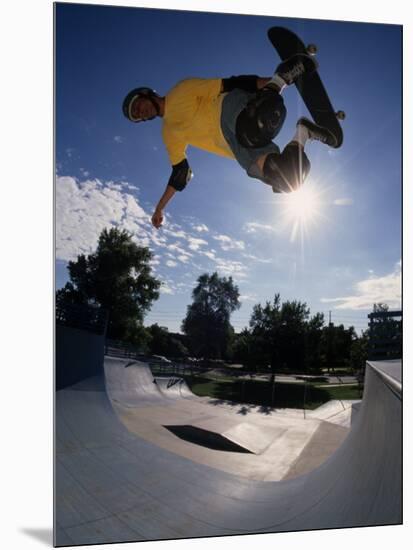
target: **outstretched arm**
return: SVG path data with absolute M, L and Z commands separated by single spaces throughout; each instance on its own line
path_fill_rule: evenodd
M 172 198 L 176 192 L 175 188 L 168 184 L 156 207 L 156 208 L 151 220 L 154 227 L 157 229 L 162 225 L 164 216 L 163 215 L 163 210 L 167 204 Z
M 157 230 L 163 223 L 163 210 L 167 204 L 175 194 L 176 191 L 182 191 L 190 180 L 193 174 L 186 159 L 173 166 L 172 172 L 167 186 L 158 204 L 152 217 L 152 223 Z

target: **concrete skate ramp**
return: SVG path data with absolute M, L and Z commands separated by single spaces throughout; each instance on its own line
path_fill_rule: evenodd
M 125 407 L 134 407 L 158 403 L 164 401 L 164 397 L 155 381 L 150 368 L 145 364 L 138 361 L 121 359 L 113 357 L 106 357 L 104 364 L 104 375 L 107 392 L 110 399 L 116 403 L 120 403 Z
M 197 397 L 191 392 L 184 379 L 176 377 L 154 377 L 150 368 L 147 364 L 136 360 L 131 360 L 112 357 L 106 357 L 104 364 L 104 374 L 107 391 L 110 399 L 115 402 L 127 407 L 135 407 L 153 405 L 165 402 L 165 398 L 174 399 L 186 398 L 189 399 L 197 399 Z
M 158 387 L 160 391 L 165 397 L 173 399 L 178 399 L 182 398 L 191 399 L 196 397 L 189 388 L 187 384 L 183 378 L 171 377 L 156 377 L 155 380 Z
M 357 414 L 360 406 L 360 401 L 350 400 L 331 400 L 312 411 L 306 411 L 306 418 L 316 418 L 327 421 L 329 423 L 343 426 L 350 427 L 353 421 L 353 417 Z
M 367 364 L 364 399 L 352 429 L 342 445 L 326 462 L 306 475 L 279 482 L 251 481 L 199 464 L 158 447 L 130 433 L 118 419 L 107 396 L 101 379 L 94 378 L 56 393 L 55 542 L 58 546 L 66 545 L 226 535 L 236 534 L 391 524 L 401 523 L 401 401 L 400 362 L 392 362 L 382 368 L 379 362 Z M 150 384 L 147 389 L 147 401 L 158 400 L 159 396 Z M 126 387 L 127 397 L 133 401 L 136 396 Z M 121 398 L 119 388 L 111 388 L 115 395 Z

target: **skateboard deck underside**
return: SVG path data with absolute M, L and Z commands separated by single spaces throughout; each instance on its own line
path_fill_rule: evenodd
M 318 72 L 318 70 L 310 74 L 306 74 L 298 78 L 295 84 L 308 110 L 316 123 L 328 129 L 333 132 L 337 139 L 336 149 L 341 146 L 343 139 L 343 134 L 342 129 L 338 121 L 333 107 Z M 281 27 L 272 27 L 268 32 L 268 36 L 270 41 L 282 60 L 286 59 L 297 53 L 308 53 L 307 49 L 303 42 L 292 32 Z

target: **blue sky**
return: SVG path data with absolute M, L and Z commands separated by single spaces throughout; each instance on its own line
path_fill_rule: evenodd
M 154 253 L 153 270 L 163 284 L 162 293 L 145 322 L 155 322 L 178 331 L 198 275 L 206 271 L 232 275 L 240 290 L 242 307 L 231 319 L 237 331 L 247 325 L 253 305 L 280 293 L 282 300 L 297 299 L 307 302 L 313 312 L 331 312 L 333 322 L 365 329 L 367 316 L 374 302 L 386 302 L 393 308 L 400 308 L 401 212 L 401 28 L 393 25 L 334 22 L 97 6 L 58 4 L 56 14 L 56 233 L 57 288 L 67 282 L 67 261 L 94 250 L 100 230 L 113 224 L 131 230 L 137 243 L 149 246 Z M 293 29 L 307 42 L 317 43 L 320 72 L 335 107 L 346 111 L 343 147 L 336 151 L 314 142 L 305 149 L 313 165 L 306 185 L 320 192 L 320 217 L 301 238 L 292 239 L 292 223 L 285 218 L 285 202 L 260 181 L 249 179 L 237 163 L 190 147 L 187 155 L 195 176 L 185 191 L 177 195 L 168 207 L 165 227 L 158 231 L 151 228 L 149 218 L 169 178 L 170 167 L 161 136 L 161 119 L 138 125 L 130 124 L 121 113 L 121 100 L 131 88 L 142 85 L 151 86 L 163 95 L 179 80 L 190 77 L 220 77 L 252 73 L 270 77 L 279 60 L 266 37 L 266 30 L 275 24 Z M 289 116 L 276 141 L 282 148 L 293 135 L 297 119 L 307 113 L 294 87 L 283 92 Z

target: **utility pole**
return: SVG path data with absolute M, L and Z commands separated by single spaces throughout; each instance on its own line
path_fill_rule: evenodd
M 331 330 L 332 326 L 331 317 L 331 310 L 329 310 L 329 321 L 327 339 L 327 359 L 328 369 L 328 373 L 330 373 L 331 355 Z
M 332 346 L 332 342 L 333 324 L 331 321 L 331 308 L 328 313 L 328 334 L 327 339 L 328 337 L 327 343 L 327 347 L 328 367 L 328 372 L 330 375 L 330 367 L 332 360 L 331 356 L 332 356 L 331 350 Z M 334 367 L 332 367 L 333 373 L 335 373 Z

